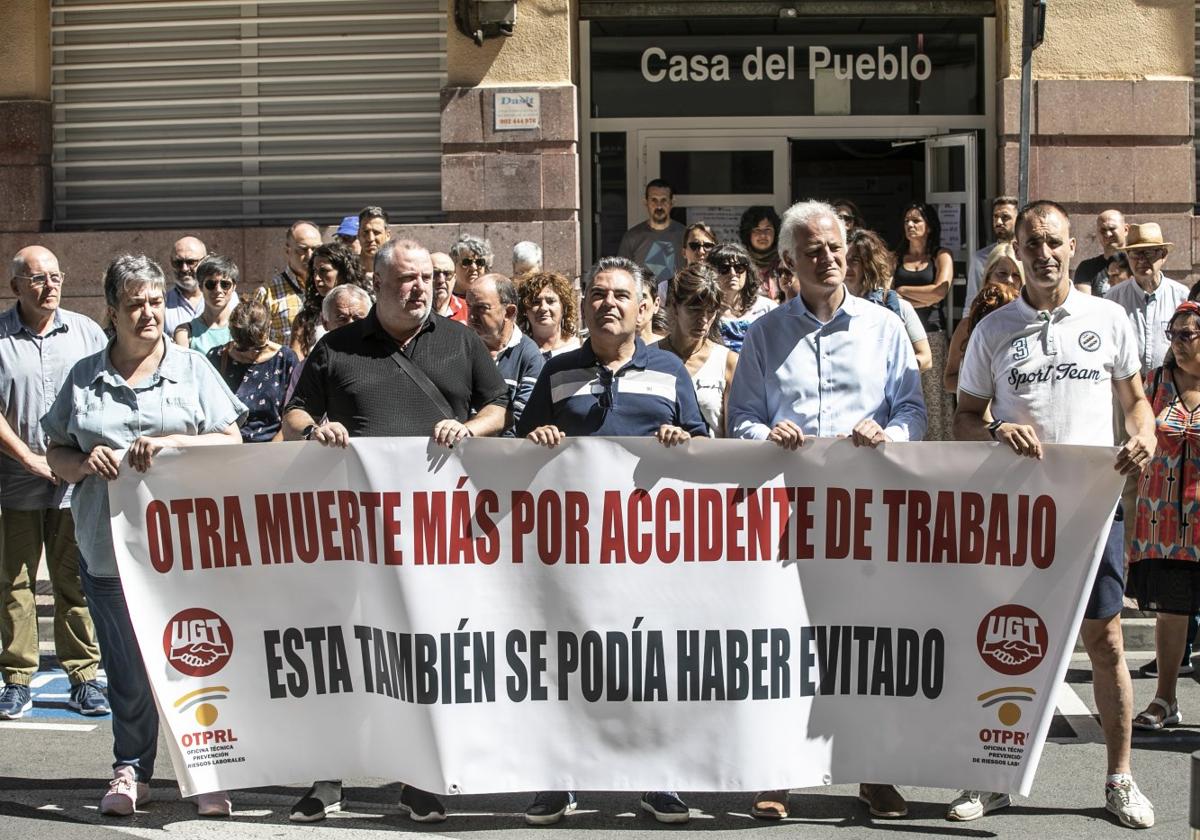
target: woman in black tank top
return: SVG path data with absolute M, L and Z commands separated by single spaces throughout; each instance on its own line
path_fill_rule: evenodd
M 927 204 L 916 202 L 907 207 L 904 216 L 903 242 L 898 252 L 892 287 L 912 304 L 926 329 L 933 358 L 933 367 L 921 374 L 928 416 L 927 440 L 948 440 L 952 422 L 953 404 L 942 386 L 947 348 L 945 302 L 951 286 L 954 270 L 952 254 L 940 246 L 940 224 L 935 210 Z

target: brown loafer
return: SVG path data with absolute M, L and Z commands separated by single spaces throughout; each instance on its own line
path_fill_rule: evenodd
M 869 811 L 872 817 L 893 819 L 905 817 L 907 813 L 906 801 L 894 786 L 886 784 L 870 784 L 865 783 L 860 784 L 859 799 L 869 806 Z
M 762 791 L 756 795 L 751 810 L 751 815 L 756 818 L 766 820 L 781 820 L 788 816 L 787 806 L 788 794 L 787 790 Z

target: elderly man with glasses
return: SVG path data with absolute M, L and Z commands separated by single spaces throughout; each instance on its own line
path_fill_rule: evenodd
M 454 293 L 456 274 L 455 262 L 447 253 L 435 252 L 430 255 L 433 267 L 433 277 L 432 288 L 434 313 L 466 325 L 468 319 L 468 307 L 464 298 Z
M 196 275 L 196 268 L 207 254 L 207 248 L 201 240 L 192 236 L 185 236 L 174 243 L 170 263 L 174 277 L 174 286 L 167 291 L 165 303 L 166 307 L 164 331 L 168 335 L 173 335 L 175 330 L 180 326 L 188 323 L 200 315 L 204 307 L 203 297 Z
M 78 552 L 70 504 L 71 487 L 53 474 L 46 460 L 47 441 L 39 420 L 50 407 L 76 361 L 102 350 L 107 340 L 94 320 L 59 307 L 65 279 L 55 255 L 40 245 L 19 250 L 12 262 L 11 287 L 17 302 L 0 317 L 0 485 L 0 673 L 6 683 L 0 695 L 0 719 L 18 719 L 33 706 L 29 686 L 40 661 L 34 587 L 41 555 L 45 551 L 54 598 L 54 650 L 71 684 L 68 707 L 84 715 L 104 715 L 110 708 L 96 681 L 100 655 L 79 575 Z
M 1125 282 L 1111 288 L 1105 297 L 1125 308 L 1137 339 L 1141 371 L 1143 378 L 1153 369 L 1162 365 L 1169 343 L 1165 335 L 1165 330 L 1178 305 L 1188 299 L 1188 287 L 1164 276 L 1162 269 L 1172 244 L 1164 241 L 1160 225 L 1152 223 L 1130 225 L 1124 249 L 1130 265 L 1133 282 Z

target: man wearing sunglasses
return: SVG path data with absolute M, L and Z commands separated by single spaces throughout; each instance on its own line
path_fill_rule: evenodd
M 207 254 L 207 248 L 201 240 L 192 236 L 185 236 L 174 243 L 170 263 L 174 278 L 174 286 L 167 292 L 165 302 L 166 307 L 164 333 L 169 336 L 181 325 L 188 323 L 200 315 L 204 307 L 203 296 L 196 277 L 196 268 Z
M 433 267 L 432 291 L 434 313 L 464 324 L 468 322 L 468 307 L 464 298 L 453 293 L 456 274 L 455 263 L 447 253 L 435 252 L 430 255 Z
M 646 184 L 644 201 L 647 212 L 647 220 L 628 229 L 622 237 L 618 250 L 618 255 L 650 269 L 658 283 L 666 283 L 684 264 L 684 246 L 685 226 L 671 218 L 670 214 L 673 206 L 673 189 L 669 183 L 661 179 L 655 179 Z
M 84 715 L 108 714 L 107 700 L 95 682 L 100 656 L 79 575 L 77 543 L 70 505 L 71 487 L 56 477 L 46 462 L 46 439 L 40 423 L 75 363 L 104 349 L 106 340 L 103 332 L 92 319 L 60 308 L 65 279 L 54 254 L 41 246 L 30 246 L 18 252 L 12 262 L 11 288 L 17 303 L 0 317 L 0 466 L 0 671 L 5 684 L 0 696 L 0 719 L 17 719 L 32 707 L 29 685 L 39 666 L 39 647 L 34 585 L 41 556 L 44 550 L 54 595 L 54 650 L 71 683 L 68 707 Z
M 1188 299 L 1188 287 L 1164 276 L 1162 269 L 1172 243 L 1164 241 L 1160 225 L 1152 223 L 1130 225 L 1124 249 L 1131 269 L 1133 282 L 1125 282 L 1112 287 L 1104 296 L 1125 308 L 1137 340 L 1142 377 L 1161 365 L 1170 344 L 1165 335 L 1166 328 L 1178 305 Z

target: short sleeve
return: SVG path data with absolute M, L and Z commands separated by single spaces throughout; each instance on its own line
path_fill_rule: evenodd
M 49 443 L 57 444 L 65 446 L 77 446 L 77 442 L 70 436 L 69 427 L 74 412 L 75 390 L 73 377 L 68 375 L 50 408 L 43 416 L 40 422 Z
M 899 304 L 901 316 L 910 344 L 929 339 L 927 333 L 912 304 L 900 297 Z
M 200 363 L 203 357 L 196 353 L 193 365 L 193 376 L 200 413 L 204 421 L 199 433 L 206 434 L 223 432 L 230 424 L 243 422 L 248 414 L 248 409 L 232 392 L 212 365 L 205 359 Z
M 284 408 L 284 413 L 291 410 L 303 410 L 316 420 L 328 414 L 328 396 L 326 392 L 330 359 L 327 340 L 323 339 L 317 343 L 312 352 L 305 360 L 291 396 Z
M 984 399 L 991 400 L 995 395 L 995 387 L 991 369 L 988 337 L 985 333 L 985 326 L 982 321 L 967 341 L 966 352 L 959 371 L 959 391 Z
M 1130 378 L 1141 370 L 1141 365 L 1136 337 L 1129 319 L 1123 316 L 1118 317 L 1115 312 L 1112 318 L 1114 329 L 1114 341 L 1115 349 L 1112 376 L 1114 380 L 1125 380 Z

